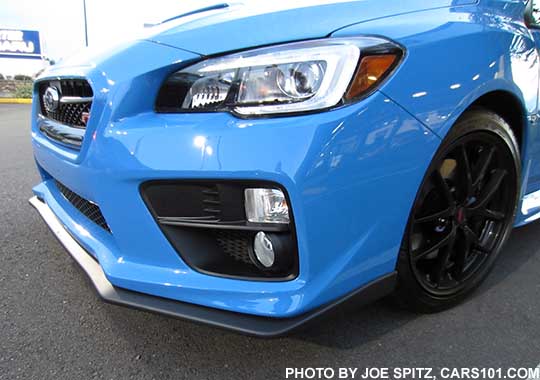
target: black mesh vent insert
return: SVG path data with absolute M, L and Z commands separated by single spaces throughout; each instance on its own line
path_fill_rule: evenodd
M 250 265 L 254 265 L 249 255 L 253 239 L 253 234 L 246 233 L 245 231 L 221 230 L 215 230 L 214 233 L 218 244 L 223 251 L 238 261 L 240 261 Z
M 55 180 L 56 185 L 59 190 L 66 199 L 76 208 L 84 215 L 93 222 L 105 230 L 111 232 L 109 227 L 98 205 L 95 204 L 79 196 L 57 180 Z

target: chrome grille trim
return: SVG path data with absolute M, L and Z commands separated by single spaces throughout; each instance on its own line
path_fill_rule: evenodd
M 42 115 L 38 115 L 37 127 L 45 136 L 57 142 L 70 148 L 80 148 L 82 144 L 85 132 L 85 129 L 69 127 L 69 126 L 62 124 L 46 118 Z
M 40 113 L 38 121 L 38 128 L 45 136 L 54 141 L 66 146 L 77 149 L 81 147 L 83 141 L 87 123 L 90 117 L 91 110 L 93 99 L 93 92 L 90 85 L 87 80 L 78 78 L 74 79 L 66 78 L 44 80 L 37 82 L 38 98 L 40 106 Z M 53 108 L 47 101 L 50 99 L 44 99 L 47 92 L 52 91 L 59 94 Z
M 60 103 L 90 103 L 93 101 L 93 97 L 86 97 L 68 96 L 64 96 L 59 99 Z

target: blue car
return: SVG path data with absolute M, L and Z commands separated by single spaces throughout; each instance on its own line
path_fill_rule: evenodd
M 540 217 L 539 53 L 540 45 L 540 0 L 511 0 L 299 1 L 215 5 L 171 18 L 144 31 L 144 35 L 106 52 L 86 52 L 51 67 L 35 82 L 32 119 L 32 144 L 41 179 L 30 201 L 65 248 L 88 275 L 100 296 L 106 301 L 260 336 L 281 335 L 341 305 L 359 305 L 390 294 L 403 306 L 421 312 L 435 312 L 454 306 L 472 293 L 487 276 L 513 227 L 523 225 Z

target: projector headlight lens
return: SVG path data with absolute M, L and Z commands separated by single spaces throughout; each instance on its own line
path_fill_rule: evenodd
M 251 188 L 249 189 L 245 189 L 245 210 L 248 221 L 252 223 L 289 223 L 290 221 L 287 201 L 282 191 L 278 189 L 256 188 Z
M 168 79 L 160 91 L 157 103 L 157 110 L 163 112 L 195 112 L 230 111 L 240 115 L 268 115 L 310 111 L 329 108 L 355 99 L 376 87 L 395 66 L 404 52 L 397 45 L 385 39 L 372 37 L 332 38 L 321 40 L 301 42 L 258 49 L 206 60 L 175 73 Z M 360 65 L 363 59 L 374 55 L 383 58 Z

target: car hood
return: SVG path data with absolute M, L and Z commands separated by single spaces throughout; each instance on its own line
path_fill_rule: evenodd
M 204 55 L 209 55 L 252 47 L 292 41 L 326 37 L 336 30 L 355 23 L 428 9 L 474 3 L 476 0 L 389 0 L 385 1 L 377 0 L 336 1 L 324 0 L 282 0 L 264 1 L 252 0 L 248 3 L 226 4 L 219 4 L 173 18 L 149 29 L 143 38 L 154 42 L 171 46 Z

